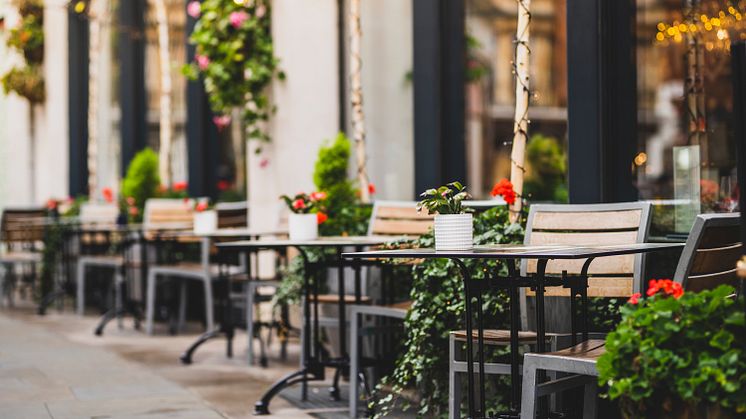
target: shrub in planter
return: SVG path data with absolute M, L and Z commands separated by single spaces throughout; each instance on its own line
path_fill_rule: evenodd
M 126 175 L 121 184 L 121 194 L 124 201 L 120 203 L 124 213 L 128 214 L 131 221 L 141 221 L 144 207 L 146 200 L 157 196 L 159 192 L 160 184 L 158 155 L 151 148 L 146 148 L 136 154 L 128 167 Z
M 684 293 L 677 284 L 669 280 L 653 281 L 648 291 L 649 298 L 643 300 L 638 293 L 622 309 L 622 322 L 606 339 L 606 352 L 598 361 L 599 383 L 608 386 L 607 395 L 612 399 L 619 399 L 624 415 L 629 418 L 733 418 L 746 416 L 746 322 L 742 302 L 728 297 L 734 293 L 733 287 L 721 286 L 716 289 L 699 293 Z

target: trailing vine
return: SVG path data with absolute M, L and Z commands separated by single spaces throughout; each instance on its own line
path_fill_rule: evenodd
M 42 73 L 42 67 L 44 52 L 43 12 L 44 8 L 42 0 L 23 0 L 18 2 L 20 20 L 15 28 L 10 29 L 6 44 L 23 55 L 25 64 L 11 68 L 7 73 L 2 76 L 1 80 L 5 93 L 14 92 L 25 98 L 32 104 L 40 103 L 45 100 L 45 94 L 44 81 Z
M 412 289 L 410 295 L 413 304 L 404 322 L 406 331 L 405 352 L 398 360 L 394 371 L 378 385 L 374 405 L 378 417 L 387 416 L 397 405 L 407 409 L 408 401 L 402 400 L 401 396 L 406 388 L 414 385 L 419 396 L 417 411 L 418 417 L 446 417 L 448 413 L 448 335 L 451 330 L 462 329 L 465 310 L 463 282 L 457 266 L 449 259 L 429 259 L 412 268 Z M 496 207 L 474 216 L 474 238 L 476 244 L 522 243 L 524 231 L 522 224 L 510 222 L 508 207 Z M 505 293 L 485 293 L 484 304 L 485 322 L 500 328 L 508 328 L 507 299 Z M 474 279 L 483 279 L 488 272 L 498 272 L 502 275 L 507 275 L 507 266 L 494 261 L 466 260 Z M 509 392 L 504 382 L 498 381 L 501 390 L 489 392 L 496 395 L 488 404 L 496 408 L 506 404 Z M 404 245 L 420 247 L 434 247 L 434 238 L 432 232 Z
M 263 141 L 271 140 L 263 124 L 275 111 L 266 90 L 275 77 L 284 79 L 284 73 L 278 69 L 279 60 L 275 58 L 270 25 L 271 8 L 269 0 L 241 0 L 237 1 L 205 0 L 203 2 L 193 1 L 188 4 L 188 13 L 197 20 L 189 41 L 196 46 L 195 61 L 183 67 L 184 74 L 193 81 L 203 77 L 211 108 L 216 115 L 213 120 L 219 130 L 230 124 L 230 113 L 235 108 L 240 108 L 247 138 Z

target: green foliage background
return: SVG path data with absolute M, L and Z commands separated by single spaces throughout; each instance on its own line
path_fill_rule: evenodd
M 158 194 L 161 182 L 159 175 L 159 164 L 158 155 L 150 148 L 145 148 L 136 154 L 130 163 L 126 175 L 122 181 L 121 188 L 121 195 L 124 201 L 129 197 L 135 198 L 135 205 L 139 211 L 137 216 L 131 217 L 135 221 L 141 221 L 146 200 L 157 196 Z M 122 206 L 126 206 L 123 201 Z
M 534 201 L 549 201 L 561 203 L 568 203 L 568 192 L 566 180 L 567 158 L 565 153 L 557 139 L 537 134 L 532 136 L 526 148 L 527 176 L 524 186 L 524 196 L 528 199 Z

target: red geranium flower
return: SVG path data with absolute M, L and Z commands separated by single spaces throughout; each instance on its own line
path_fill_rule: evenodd
M 198 212 L 202 212 L 208 209 L 208 203 L 204 201 L 201 201 L 196 204 L 195 209 Z
M 113 202 L 114 198 L 112 189 L 108 187 L 104 187 L 103 189 L 102 187 L 102 195 L 106 202 L 111 203 Z
M 371 183 L 369 183 L 368 188 L 368 193 L 372 195 L 376 193 L 376 188 L 375 184 Z
M 134 206 L 136 202 L 135 198 L 130 196 L 126 198 L 126 201 L 129 206 Z
M 328 218 L 328 217 L 325 213 L 321 212 L 318 212 L 317 215 L 317 223 L 320 224 L 324 223 Z
M 230 188 L 230 184 L 228 181 L 224 180 L 221 180 L 217 182 L 217 187 L 219 191 L 225 191 L 229 189 Z
M 310 195 L 310 199 L 314 201 L 319 201 L 323 200 L 327 198 L 327 193 L 322 191 L 318 191 L 320 192 L 312 192 Z
M 54 210 L 56 209 L 58 205 L 58 201 L 55 199 L 51 198 L 47 200 L 46 206 L 48 210 Z
M 177 192 L 181 192 L 186 190 L 188 185 L 187 186 L 187 182 L 181 181 L 183 182 L 175 182 L 173 185 L 173 190 Z
M 294 201 L 293 200 L 292 207 L 295 209 L 302 209 L 306 207 L 304 200 L 299 198 Z
M 139 212 L 139 210 L 136 206 L 133 206 L 129 207 L 128 211 L 131 216 L 137 216 Z
M 628 303 L 631 304 L 635 305 L 638 304 L 639 300 L 642 296 L 642 294 L 640 293 L 635 293 L 629 298 Z
M 677 299 L 681 297 L 684 292 L 683 288 L 680 284 L 669 279 L 663 279 L 659 280 L 651 279 L 649 285 L 647 292 L 647 296 L 651 296 L 655 295 L 661 291 L 666 295 L 670 295 Z
M 510 205 L 514 203 L 516 198 L 516 194 L 514 190 L 513 185 L 508 179 L 504 178 L 494 185 L 491 193 L 493 197 L 502 196 L 506 203 Z

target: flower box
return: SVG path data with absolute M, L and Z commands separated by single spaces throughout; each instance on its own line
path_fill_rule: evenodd
M 289 236 L 291 240 L 314 240 L 318 238 L 318 227 L 317 214 L 313 213 L 303 214 L 291 213 L 288 218 Z

